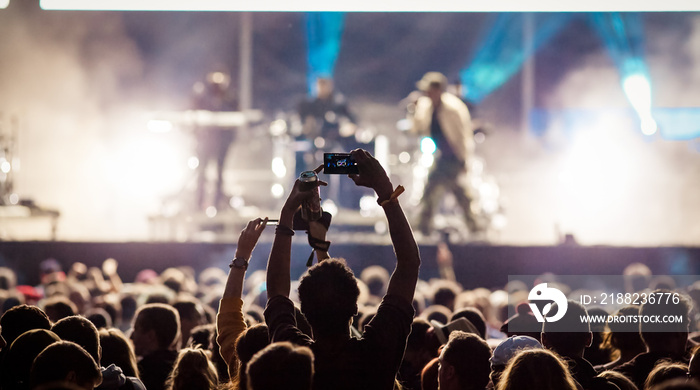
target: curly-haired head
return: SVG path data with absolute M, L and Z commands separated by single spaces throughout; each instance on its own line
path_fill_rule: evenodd
M 309 269 L 301 279 L 298 287 L 301 310 L 308 320 L 315 335 L 324 334 L 334 334 L 347 332 L 351 317 L 357 313 L 357 302 L 359 291 L 356 280 L 352 271 L 345 263 L 344 259 L 329 259 L 317 264 Z

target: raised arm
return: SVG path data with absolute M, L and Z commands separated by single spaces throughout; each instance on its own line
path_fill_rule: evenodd
M 242 296 L 243 284 L 248 262 L 262 232 L 265 228 L 268 219 L 259 218 L 249 222 L 239 237 L 234 259 L 231 263 L 228 277 L 220 303 L 216 323 L 218 335 L 217 342 L 220 347 L 220 354 L 229 367 L 229 375 L 233 378 L 237 373 L 238 364 L 235 354 L 235 342 L 239 335 L 244 331 L 246 326 L 244 320 L 242 308 L 243 303 Z
M 391 277 L 386 295 L 394 295 L 402 297 L 410 303 L 412 301 L 418 277 L 420 262 L 419 251 L 409 224 L 397 198 L 385 203 L 383 208 L 387 219 L 391 238 L 397 259 L 396 267 Z M 392 184 L 385 171 L 378 161 L 368 152 L 364 150 L 358 149 L 351 152 L 358 165 L 359 175 L 349 175 L 357 185 L 364 186 L 371 188 L 377 193 L 380 204 L 385 201 L 390 199 L 394 189 Z
M 278 225 L 276 229 L 271 251 L 267 267 L 267 292 L 268 302 L 271 298 L 281 295 L 289 298 L 290 286 L 290 267 L 292 236 L 294 235 L 293 226 L 293 216 L 304 200 L 312 196 L 313 191 L 300 191 L 300 181 L 297 179 L 281 211 Z M 319 185 L 326 185 L 325 182 L 319 181 Z M 321 165 L 318 170 L 322 169 Z

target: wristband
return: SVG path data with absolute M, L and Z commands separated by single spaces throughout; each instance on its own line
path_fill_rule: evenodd
M 279 223 L 275 229 L 275 234 L 278 235 L 294 236 L 295 234 L 294 230 L 286 226 L 280 224 Z
M 307 230 L 309 245 L 313 248 L 309 257 L 306 264 L 307 267 L 311 267 L 313 263 L 313 258 L 316 251 L 319 250 L 327 252 L 330 246 L 331 242 L 329 241 L 324 241 L 316 238 L 310 235 Z
M 405 190 L 404 186 L 399 185 L 393 192 L 389 198 L 385 200 L 380 202 L 378 200 L 378 204 L 383 207 L 393 202 L 394 203 L 398 202 L 398 196 L 402 194 Z
M 249 262 L 249 260 L 244 258 L 234 258 L 229 265 L 229 268 L 236 268 L 240 269 L 247 270 Z

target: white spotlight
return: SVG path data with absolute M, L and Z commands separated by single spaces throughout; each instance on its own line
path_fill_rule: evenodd
M 276 157 L 272 159 L 271 168 L 276 177 L 280 178 L 284 178 L 287 174 L 287 170 L 283 160 L 281 157 Z
M 193 170 L 197 168 L 199 165 L 199 159 L 195 156 L 191 156 L 188 160 L 187 164 L 189 168 Z
M 157 133 L 166 133 L 171 131 L 173 127 L 172 123 L 170 121 L 164 120 L 150 120 L 147 125 L 149 131 Z
M 380 208 L 376 201 L 376 197 L 367 195 L 360 198 L 359 202 L 360 210 L 360 214 L 365 217 L 370 216 Z
M 420 146 L 421 152 L 424 154 L 432 155 L 436 150 L 436 145 L 432 138 L 428 137 L 424 137 L 421 141 Z
M 284 194 L 284 188 L 281 184 L 277 183 L 271 187 L 271 193 L 274 198 L 277 199 L 281 198 Z
M 333 216 L 337 215 L 338 211 L 338 207 L 337 206 L 332 200 L 328 199 L 324 201 L 323 201 L 321 206 L 323 210 L 328 212 L 329 213 Z
M 644 135 L 653 135 L 657 130 L 657 125 L 651 114 L 652 103 L 650 82 L 646 76 L 639 73 L 628 75 L 623 81 L 623 88 L 628 99 L 640 118 L 641 122 L 641 129 Z
M 651 89 L 649 81 L 643 74 L 633 74 L 626 77 L 623 81 L 623 88 L 628 99 L 637 112 L 651 109 Z
M 279 119 L 272 122 L 269 128 L 270 133 L 273 137 L 276 136 L 280 136 L 284 134 L 287 130 L 287 125 L 285 121 L 281 119 Z
M 658 127 L 656 122 L 651 115 L 647 115 L 646 117 L 641 118 L 641 129 L 643 134 L 647 135 L 651 135 L 655 134 L 658 128 Z

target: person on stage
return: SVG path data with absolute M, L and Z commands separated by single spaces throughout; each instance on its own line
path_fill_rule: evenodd
M 205 210 L 209 205 L 220 209 L 226 207 L 227 203 L 223 190 L 223 182 L 222 177 L 224 165 L 229 148 L 235 139 L 237 127 L 216 126 L 197 124 L 194 130 L 197 144 L 196 153 L 199 163 L 197 169 L 197 181 L 196 206 L 198 210 Z M 193 109 L 215 112 L 225 112 L 238 111 L 239 107 L 237 100 L 232 96 L 229 88 L 230 76 L 223 72 L 211 72 L 206 77 L 205 82 L 197 82 L 193 88 Z M 206 170 L 210 162 L 216 164 L 216 178 L 213 184 L 214 195 L 213 200 L 206 200 L 207 191 L 210 186 L 207 180 Z
M 303 100 L 298 109 L 302 123 L 304 136 L 312 140 L 320 136 L 324 140 L 321 145 L 316 145 L 316 148 L 329 151 L 334 148 L 338 148 L 347 153 L 354 148 L 354 135 L 356 120 L 354 114 L 350 112 L 345 96 L 335 90 L 333 79 L 320 77 L 316 81 L 316 96 L 312 99 Z
M 322 152 L 334 152 L 347 153 L 361 146 L 356 139 L 357 121 L 355 116 L 348 107 L 348 103 L 344 96 L 335 89 L 333 79 L 320 77 L 316 80 L 316 96 L 305 100 L 299 105 L 298 110 L 302 125 L 302 137 L 309 141 L 311 145 L 310 151 L 297 156 L 298 167 L 309 170 L 317 166 L 323 157 Z M 364 190 L 332 177 L 332 187 L 328 194 L 328 198 L 341 207 L 349 209 L 358 209 L 361 196 L 367 194 Z
M 421 201 L 421 211 L 419 216 L 418 227 L 424 236 L 430 236 L 432 217 L 440 199 L 440 189 L 449 190 L 454 194 L 458 203 L 463 210 L 466 224 L 472 234 L 480 230 L 471 209 L 471 197 L 459 180 L 460 176 L 466 174 L 468 162 L 474 151 L 473 126 L 468 108 L 460 98 L 446 91 L 448 84 L 446 76 L 438 72 L 428 72 L 415 85 L 424 94 L 416 100 L 413 121 L 413 132 L 432 138 L 436 146 L 433 165 L 428 177 Z

